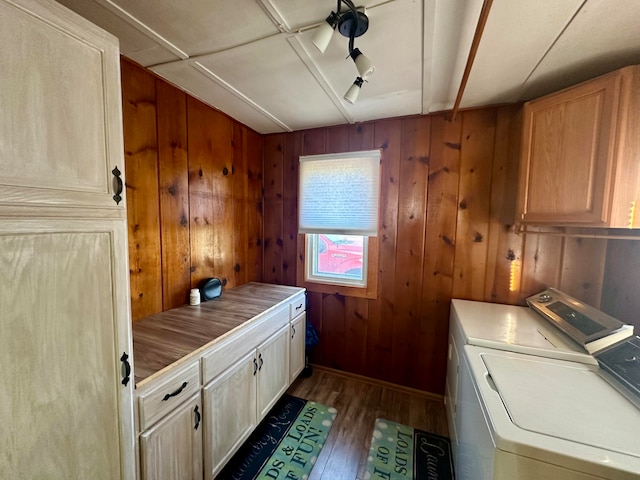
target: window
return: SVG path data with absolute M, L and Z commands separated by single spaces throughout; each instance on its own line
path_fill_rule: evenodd
M 370 151 L 300 157 L 299 198 L 299 233 L 305 237 L 303 243 L 304 255 L 300 256 L 304 264 L 299 267 L 299 283 L 314 291 L 336 292 L 335 286 L 345 287 L 339 293 L 374 298 L 377 287 L 377 250 L 378 204 L 380 176 L 380 151 Z

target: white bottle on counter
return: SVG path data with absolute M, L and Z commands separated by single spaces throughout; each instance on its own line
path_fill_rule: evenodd
M 199 305 L 201 300 L 200 297 L 200 293 L 198 289 L 191 289 L 190 294 L 190 305 Z

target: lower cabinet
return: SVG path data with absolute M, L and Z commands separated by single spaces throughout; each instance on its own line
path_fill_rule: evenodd
M 290 382 L 294 381 L 304 368 L 306 363 L 305 353 L 306 329 L 306 313 L 303 313 L 294 318 L 291 322 L 290 347 L 290 365 L 289 369 L 290 377 Z
M 252 351 L 203 388 L 203 401 L 205 413 L 204 435 L 205 479 L 213 479 L 226 462 L 253 430 L 257 424 L 256 405 L 256 387 L 257 361 L 255 351 Z
M 199 392 L 169 414 L 163 419 L 140 435 L 141 463 L 141 470 L 142 478 L 148 480 L 159 480 L 163 479 L 180 480 L 202 480 L 202 407 Z
M 148 381 L 137 386 L 137 417 L 139 424 L 140 471 L 142 480 L 213 480 L 250 435 L 304 367 L 305 329 L 304 294 L 298 296 L 267 311 L 248 324 L 210 344 L 206 349 L 196 352 L 179 365 L 175 364 Z
M 230 458 L 248 437 L 257 425 L 286 390 L 289 384 L 289 325 L 285 325 L 268 339 L 218 376 L 203 388 L 203 399 L 205 415 L 204 441 L 205 461 L 205 480 L 212 480 Z

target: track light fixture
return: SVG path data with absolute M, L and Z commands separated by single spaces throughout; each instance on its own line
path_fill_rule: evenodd
M 345 101 L 351 104 L 355 103 L 357 99 L 362 85 L 364 81 L 362 77 L 358 76 L 354 82 L 349 88 L 343 97 Z
M 355 64 L 359 75 L 348 90 L 344 97 L 347 102 L 353 104 L 356 100 L 363 82 L 369 79 L 375 70 L 375 68 L 371 60 L 364 55 L 359 49 L 354 47 L 355 38 L 361 36 L 368 30 L 369 20 L 365 12 L 364 7 L 356 7 L 351 0 L 337 0 L 337 12 L 332 11 L 325 21 L 314 33 L 311 39 L 312 43 L 323 53 L 325 52 L 336 28 L 344 36 L 349 38 L 348 52 Z M 349 9 L 344 12 L 341 11 L 342 4 L 345 4 Z

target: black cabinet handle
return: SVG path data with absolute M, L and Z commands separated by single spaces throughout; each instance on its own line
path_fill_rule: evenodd
M 131 366 L 128 360 L 129 356 L 124 351 L 120 359 L 122 363 L 122 369 L 121 373 L 123 378 L 121 382 L 123 386 L 127 386 L 130 380 L 131 370 Z
M 295 308 L 296 311 L 302 308 L 303 304 L 302 303 L 296 307 Z
M 296 333 L 295 326 L 292 325 L 292 333 L 291 338 L 294 338 Z
M 112 196 L 117 205 L 119 204 L 122 199 L 121 195 L 123 190 L 123 182 L 121 178 L 121 173 L 116 166 L 112 171 L 113 176 L 114 174 L 114 179 L 116 183 L 115 190 L 115 194 Z
M 201 419 L 201 415 L 199 411 L 199 407 L 196 405 L 194 409 L 194 413 L 195 421 L 194 429 L 197 430 L 199 426 Z
M 260 352 L 259 357 L 259 363 L 258 370 L 260 371 L 262 367 L 264 362 L 262 358 L 262 354 Z
M 178 389 L 171 393 L 167 394 L 163 397 L 162 401 L 166 401 L 170 398 L 180 394 L 188 384 L 189 383 L 185 381 Z
M 253 375 L 255 376 L 257 372 L 258 368 L 257 362 L 255 356 L 253 359 L 254 368 Z

